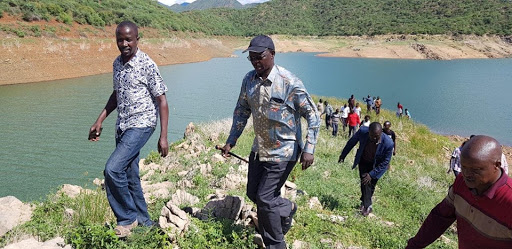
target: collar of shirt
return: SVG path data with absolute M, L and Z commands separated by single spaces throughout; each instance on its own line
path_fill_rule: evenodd
M 140 49 L 137 48 L 137 50 L 134 56 L 127 62 L 123 64 L 123 62 L 121 56 L 119 57 L 120 61 L 120 64 L 125 67 L 129 66 L 133 68 L 137 62 L 138 61 L 137 58 L 138 57 L 140 56 Z
M 508 179 L 508 175 L 506 174 L 502 168 L 500 168 L 501 172 L 501 175 L 499 179 L 487 190 L 481 195 L 484 196 L 485 196 L 490 199 L 493 199 L 497 190 L 502 186 L 506 184 Z M 470 192 L 474 193 L 477 192 L 473 190 Z
M 271 84 L 276 81 L 275 80 L 278 74 L 279 69 L 277 68 L 276 64 L 274 64 L 269 74 L 266 79 L 264 79 L 256 74 L 255 73 L 255 78 L 258 78 L 261 82 L 261 84 L 266 84 L 264 83 L 269 82 L 271 86 Z

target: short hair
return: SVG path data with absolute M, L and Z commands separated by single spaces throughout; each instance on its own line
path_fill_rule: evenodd
M 369 127 L 369 130 L 374 132 L 381 131 L 382 131 L 382 125 L 378 122 L 372 122 Z
M 385 127 L 387 124 L 391 125 L 391 122 L 389 121 L 385 121 L 384 124 Z
M 138 32 L 138 28 L 136 24 L 130 21 L 126 20 L 118 24 L 117 28 L 116 29 L 116 34 L 118 33 L 120 28 L 124 27 L 128 27 L 134 30 L 137 38 L 138 36 L 139 38 Z

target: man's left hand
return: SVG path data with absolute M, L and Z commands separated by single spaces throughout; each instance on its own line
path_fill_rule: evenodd
M 363 174 L 363 176 L 362 180 L 361 180 L 364 185 L 366 185 L 370 183 L 372 179 L 370 175 L 368 173 L 364 173 L 366 174 Z
M 314 155 L 306 152 L 303 152 L 301 156 L 301 157 L 300 161 L 302 165 L 302 170 L 306 170 L 308 168 L 313 164 L 314 160 Z
M 160 153 L 162 157 L 166 157 L 168 155 L 169 147 L 168 143 L 167 138 L 160 138 L 158 142 L 158 152 Z

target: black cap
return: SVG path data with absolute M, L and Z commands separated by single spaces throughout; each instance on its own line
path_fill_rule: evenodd
M 274 44 L 272 40 L 269 36 L 264 35 L 261 35 L 254 37 L 251 41 L 248 48 L 242 52 L 244 53 L 248 51 L 260 53 L 264 52 L 266 49 L 275 50 Z

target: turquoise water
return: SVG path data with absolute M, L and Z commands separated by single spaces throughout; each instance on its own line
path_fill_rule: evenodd
M 394 109 L 398 101 L 410 110 L 415 120 L 425 124 L 438 133 L 463 135 L 486 134 L 496 137 L 502 143 L 512 145 L 512 111 L 509 104 L 512 91 L 512 70 L 512 59 L 463 60 L 443 61 L 378 59 L 330 58 L 317 57 L 311 53 L 276 54 L 276 62 L 298 75 L 303 80 L 310 94 L 348 98 L 352 93 L 359 99 L 367 95 L 379 95 L 383 100 L 384 108 Z M 114 135 L 115 111 L 104 123 L 104 130 L 100 141 L 96 143 L 87 141 L 88 130 L 105 104 L 112 90 L 111 73 L 88 77 L 31 84 L 0 86 L 0 129 L 3 135 L 0 144 L 0 196 L 13 195 L 24 201 L 39 200 L 63 183 L 91 185 L 92 179 L 100 177 L 105 163 L 114 147 Z M 170 107 L 170 140 L 175 141 L 181 137 L 187 124 L 229 117 L 232 113 L 239 91 L 242 78 L 252 67 L 242 54 L 237 51 L 238 58 L 219 58 L 204 62 L 159 67 L 169 88 L 167 95 Z M 159 128 L 140 154 L 145 156 L 152 150 L 156 150 Z

